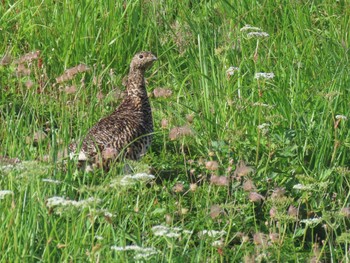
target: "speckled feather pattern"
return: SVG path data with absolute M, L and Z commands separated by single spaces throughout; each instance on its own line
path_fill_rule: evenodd
M 144 74 L 147 69 L 151 67 L 156 58 L 151 52 L 140 52 L 134 56 L 130 65 L 130 70 L 127 83 L 127 93 L 124 99 L 118 108 L 110 115 L 102 119 L 95 125 L 91 128 L 85 137 L 81 145 L 79 156 L 83 156 L 90 162 L 95 163 L 102 159 L 102 165 L 106 168 L 111 160 L 103 160 L 103 155 L 100 154 L 106 149 L 111 149 L 116 153 L 114 157 L 120 159 L 125 158 L 137 160 L 148 150 L 152 140 L 153 126 L 152 113 L 150 104 L 145 85 Z M 70 147 L 70 151 L 76 154 L 77 146 L 73 143 Z

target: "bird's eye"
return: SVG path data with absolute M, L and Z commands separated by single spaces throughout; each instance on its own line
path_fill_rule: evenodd
M 140 60 L 141 59 L 144 57 L 141 53 L 139 56 Z

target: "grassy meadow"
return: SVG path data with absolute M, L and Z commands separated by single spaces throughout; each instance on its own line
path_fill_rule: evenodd
M 0 146 L 0 262 L 350 262 L 350 136 L 349 132 L 350 82 L 349 54 L 350 34 L 350 3 L 344 0 L 286 1 L 279 0 L 251 1 L 224 0 L 220 1 L 162 0 L 110 1 L 55 1 L 0 1 Z M 114 110 L 121 101 L 124 93 L 123 78 L 127 75 L 131 57 L 140 50 L 151 50 L 159 59 L 146 75 L 155 125 L 154 141 L 150 150 L 139 162 L 116 163 L 109 172 L 98 170 L 88 173 L 77 169 L 75 161 L 68 159 L 65 153 L 71 140 L 79 141 L 94 123 Z

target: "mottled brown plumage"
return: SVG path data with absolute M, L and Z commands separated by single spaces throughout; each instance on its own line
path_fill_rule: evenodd
M 134 160 L 138 160 L 146 151 L 150 144 L 152 139 L 153 126 L 152 113 L 145 85 L 144 72 L 151 67 L 156 58 L 151 52 L 140 52 L 135 55 L 131 61 L 127 84 L 127 93 L 124 99 L 118 108 L 110 115 L 102 119 L 94 126 L 89 131 L 82 142 L 80 152 L 76 152 L 77 148 L 75 144 L 71 144 L 70 149 L 71 153 L 77 154 L 79 161 L 85 161 L 97 164 L 101 167 L 101 161 L 104 168 L 108 168 L 110 162 L 116 159 L 120 159 L 125 158 Z

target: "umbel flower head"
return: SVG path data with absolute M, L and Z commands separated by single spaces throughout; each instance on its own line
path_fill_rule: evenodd
M 261 28 L 249 25 L 246 25 L 239 30 L 242 32 L 247 32 L 247 37 L 250 38 L 268 38 L 269 36 L 270 35 L 266 32 L 263 32 Z
M 7 195 L 13 195 L 14 194 L 13 191 L 7 190 L 0 190 L 0 199 L 5 199 L 3 198 Z
M 264 72 L 259 72 L 255 74 L 255 79 L 273 79 L 275 76 L 273 72 L 266 73 Z

